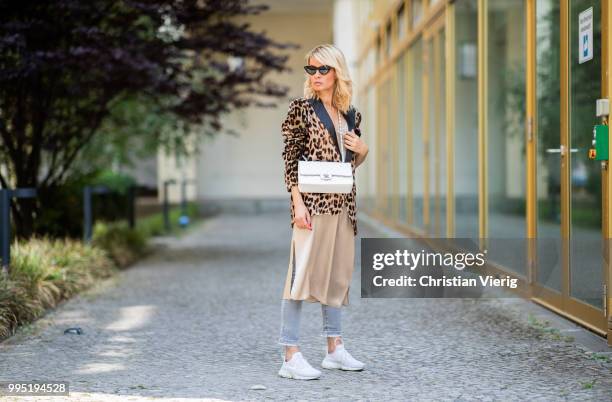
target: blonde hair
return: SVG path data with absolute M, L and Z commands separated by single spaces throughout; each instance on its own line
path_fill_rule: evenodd
M 352 95 L 352 82 L 344 55 L 339 48 L 331 44 L 323 44 L 315 47 L 306 54 L 305 61 L 307 65 L 311 57 L 316 59 L 321 63 L 334 68 L 336 76 L 332 97 L 332 105 L 344 113 L 347 112 L 350 106 Z M 319 98 L 316 90 L 312 88 L 308 75 L 304 84 L 304 97 L 309 98 Z

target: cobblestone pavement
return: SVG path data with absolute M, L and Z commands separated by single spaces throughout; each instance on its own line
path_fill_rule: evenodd
M 276 344 L 279 335 L 280 299 L 288 264 L 290 233 L 286 212 L 268 212 L 257 215 L 217 215 L 180 238 L 160 240 L 157 252 L 113 278 L 71 300 L 0 345 L 0 380 L 69 380 L 72 400 L 188 400 L 396 400 L 501 401 L 612 400 L 612 365 L 607 354 L 592 354 L 561 332 L 540 329 L 524 315 L 534 304 L 516 299 L 481 300 L 441 299 L 360 299 L 359 247 L 349 304 L 344 311 L 343 328 L 346 348 L 367 365 L 363 372 L 323 371 L 322 378 L 312 381 L 289 380 L 276 376 L 281 364 L 281 346 Z M 301 329 L 302 352 L 316 368 L 324 355 L 324 339 L 319 335 L 322 324 L 320 306 L 313 302 L 304 304 Z M 63 335 L 64 328 L 80 325 L 83 335 Z M 360 224 L 360 236 L 377 237 L 372 228 Z M 4 398 L 19 401 L 34 398 Z

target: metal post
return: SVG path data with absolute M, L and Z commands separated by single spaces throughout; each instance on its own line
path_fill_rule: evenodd
M 163 208 L 164 226 L 166 231 L 170 231 L 170 226 L 169 207 L 168 190 L 168 186 L 177 182 L 173 179 L 168 179 L 170 180 L 165 180 L 163 183 Z
M 0 250 L 2 270 L 4 274 L 8 274 L 8 266 L 10 262 L 10 224 L 11 226 L 10 217 L 10 190 L 6 189 L 1 189 L 0 192 Z
M 163 186 L 163 208 L 164 226 L 166 231 L 170 230 L 169 214 L 168 197 L 168 185 L 169 185 L 168 181 L 164 181 Z
M 111 192 L 106 186 L 86 186 L 83 191 L 84 223 L 84 243 L 90 243 L 92 236 L 93 216 L 92 203 L 92 194 L 102 194 Z
M 181 215 L 179 219 L 179 223 L 181 227 L 185 227 L 189 224 L 189 220 L 187 208 L 187 198 L 186 189 L 188 184 L 194 184 L 196 180 L 190 179 L 184 179 L 181 183 Z
M 181 214 L 184 216 L 188 215 L 187 214 L 187 209 L 186 192 L 186 188 L 188 181 L 184 179 L 181 183 Z
M 130 186 L 128 190 L 128 223 L 130 228 L 133 229 L 135 226 L 135 203 L 136 187 L 134 186 Z
M 92 235 L 92 190 L 91 186 L 85 186 L 83 194 L 84 230 L 84 242 L 88 243 L 91 239 Z
M 18 198 L 32 198 L 36 196 L 36 188 L 19 188 L 14 190 L 8 189 L 0 189 L 0 251 L 2 271 L 3 274 L 8 274 L 8 269 L 10 263 L 11 224 L 10 217 L 11 200 L 13 197 Z

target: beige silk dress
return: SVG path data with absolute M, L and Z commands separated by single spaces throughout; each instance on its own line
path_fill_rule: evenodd
M 312 230 L 299 228 L 294 224 L 292 231 L 289 264 L 282 299 L 303 300 L 338 307 L 349 304 L 348 296 L 354 267 L 355 237 L 346 205 L 344 205 L 340 214 L 319 214 L 311 215 Z M 349 130 L 346 121 L 339 112 L 340 118 L 337 124 L 338 142 L 344 161 L 345 149 L 341 136 Z

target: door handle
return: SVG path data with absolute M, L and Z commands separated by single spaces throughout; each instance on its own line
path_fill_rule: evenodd
M 548 153 L 560 153 L 562 157 L 563 156 L 566 154 L 566 149 L 564 145 L 561 145 L 560 148 L 549 148 L 545 151 Z M 571 153 L 575 153 L 579 151 L 578 150 L 577 148 L 571 148 L 570 151 Z

